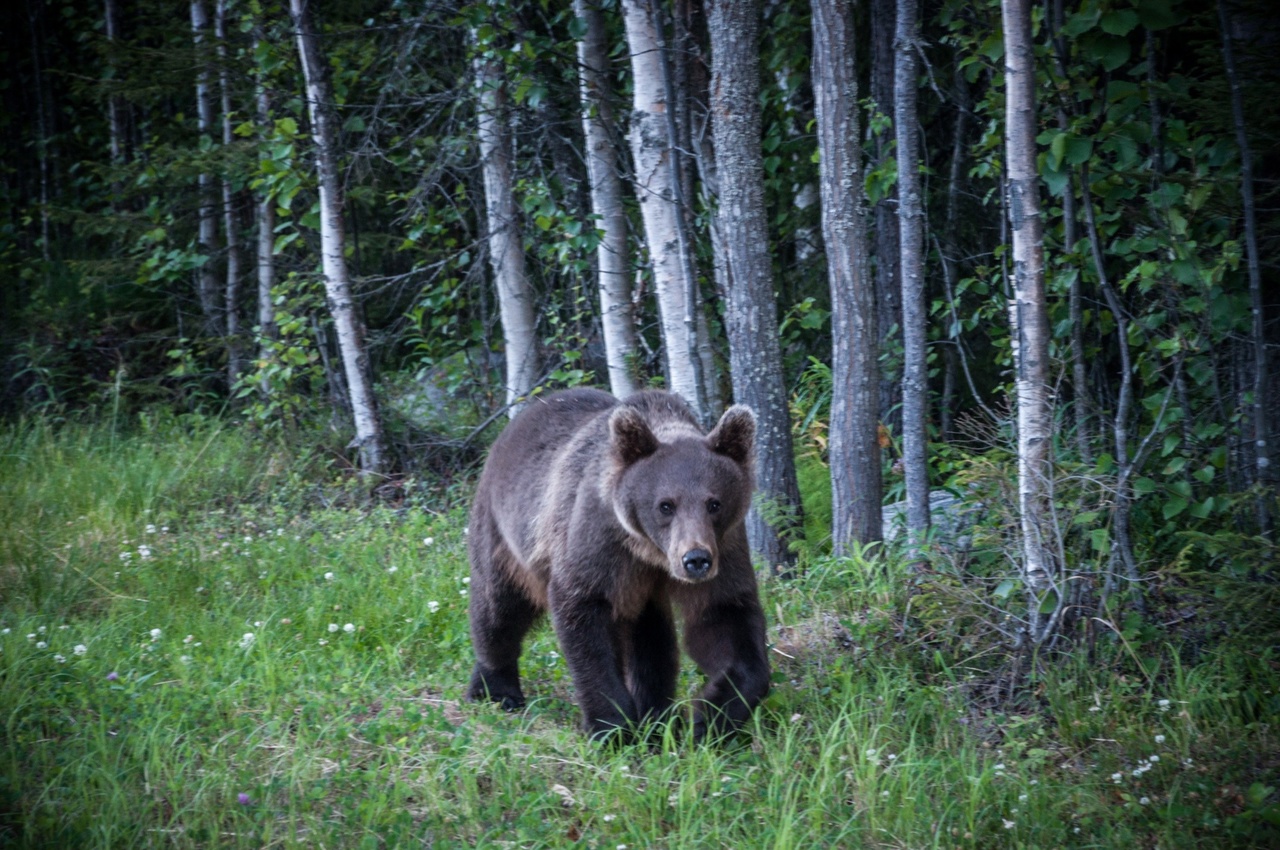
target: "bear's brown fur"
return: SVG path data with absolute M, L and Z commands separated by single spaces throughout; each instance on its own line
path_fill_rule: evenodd
M 753 489 L 755 418 L 749 407 L 730 407 L 710 434 L 704 434 L 680 397 L 659 391 L 641 392 L 622 402 L 599 390 L 575 389 L 532 399 L 494 444 L 481 477 L 470 520 L 471 628 L 477 661 L 467 694 L 470 699 L 492 699 L 511 710 L 524 704 L 517 666 L 523 637 L 539 614 L 548 610 L 571 673 L 586 730 L 597 737 L 667 715 L 673 701 L 680 659 L 671 605 L 682 612 L 685 649 L 709 680 L 695 704 L 694 735 L 726 731 L 745 721 L 770 688 L 764 622 L 743 524 Z

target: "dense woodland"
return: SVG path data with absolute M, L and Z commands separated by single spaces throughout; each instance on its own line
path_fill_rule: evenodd
M 965 617 L 1016 647 L 1158 623 L 1210 632 L 1274 624 L 1276 481 L 1271 457 L 1279 395 L 1277 302 L 1280 24 L 1267 0 L 1016 0 L 969 2 L 652 0 L 423 2 L 21 0 L 3 5 L 0 229 L 0 406 L 7 417 L 135 422 L 158 415 L 226 417 L 266 439 L 325 446 L 335 465 L 363 473 L 366 488 L 391 499 L 406 474 L 447 482 L 473 466 L 493 428 L 533 393 L 589 382 L 623 394 L 651 385 L 678 390 L 708 422 L 731 401 L 751 404 L 760 418 L 761 493 L 749 527 L 762 564 L 782 573 L 877 543 L 887 526 L 930 589 L 914 614 L 924 619 Z

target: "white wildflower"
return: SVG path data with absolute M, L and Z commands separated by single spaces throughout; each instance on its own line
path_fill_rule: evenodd
M 434 541 L 434 537 L 427 537 L 422 540 L 424 546 L 429 546 L 433 545 Z
M 83 644 L 77 644 L 73 649 L 74 654 L 77 656 L 84 656 L 87 652 L 87 646 Z
M 432 600 L 427 603 L 427 608 L 430 613 L 434 613 L 438 611 L 440 607 L 440 602 Z
M 44 641 L 37 641 L 35 645 L 38 650 L 42 650 L 47 648 L 48 644 Z
M 328 626 L 328 632 L 333 633 L 339 631 L 340 627 L 337 623 L 330 623 Z
M 66 657 L 60 654 L 54 654 L 54 661 L 60 664 L 66 662 Z
M 162 630 L 158 628 L 152 628 L 149 633 L 152 640 L 158 640 L 162 635 Z
M 1138 801 L 1140 805 L 1145 806 L 1149 805 L 1151 801 L 1149 797 L 1143 796 Z
M 356 630 L 356 626 L 351 623 L 346 623 L 343 627 L 343 631 L 348 634 L 354 633 Z
M 1162 734 L 1157 734 L 1154 739 L 1155 743 L 1160 744 L 1164 743 L 1166 739 L 1166 736 Z
M 256 638 L 254 633 L 245 633 L 239 643 L 239 647 L 243 649 L 248 649 L 255 643 Z
M 324 575 L 324 579 L 327 581 L 332 581 L 335 577 L 334 572 L 326 572 Z

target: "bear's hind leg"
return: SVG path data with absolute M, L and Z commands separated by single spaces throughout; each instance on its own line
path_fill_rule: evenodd
M 483 572 L 474 568 L 470 600 L 470 625 L 476 662 L 466 695 L 469 701 L 492 700 L 509 711 L 521 708 L 525 702 L 520 683 L 518 663 L 524 637 L 541 612 L 503 568 L 515 566 L 504 545 L 494 545 L 494 556 Z
M 673 701 L 679 669 L 679 649 L 669 604 L 664 601 L 650 600 L 631 628 L 624 661 L 627 686 L 634 699 L 637 719 L 640 723 L 663 720 L 670 709 Z

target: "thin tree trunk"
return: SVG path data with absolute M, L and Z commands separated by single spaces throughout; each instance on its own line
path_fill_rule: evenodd
M 794 559 L 786 544 L 794 529 L 802 527 L 802 511 L 794 462 L 787 394 L 783 378 L 765 206 L 759 94 L 759 59 L 757 50 L 760 16 L 759 0 L 710 0 L 707 5 L 712 62 L 711 109 L 719 188 L 714 227 L 716 260 L 726 280 L 725 323 L 730 352 L 730 370 L 735 402 L 753 407 L 757 417 L 758 492 L 769 504 L 769 511 L 751 510 L 747 527 L 751 546 L 775 572 L 785 572 Z
M 1254 483 L 1262 485 L 1255 502 L 1258 525 L 1263 535 L 1270 538 L 1273 534 L 1270 501 L 1264 494 L 1271 479 L 1269 431 L 1267 413 L 1267 361 L 1256 214 L 1253 185 L 1253 160 L 1248 138 L 1241 87 L 1235 61 L 1230 17 L 1224 0 L 1217 1 L 1222 36 L 1224 64 L 1230 88 L 1235 134 L 1241 162 L 1241 197 L 1244 215 L 1244 229 L 1251 312 L 1252 373 L 1248 382 L 1253 392 L 1251 416 L 1254 434 Z
M 610 134 L 615 118 L 610 92 L 605 19 L 597 0 L 574 0 L 575 15 L 585 23 L 585 30 L 578 47 L 582 116 L 593 212 L 597 215 L 602 236 L 597 252 L 597 277 L 600 296 L 602 324 L 611 391 L 616 397 L 623 398 L 637 391 L 633 361 L 637 355 L 636 333 L 631 301 L 626 219 L 622 198 L 622 183 L 619 173 L 619 153 Z
M 51 273 L 52 243 L 50 207 L 52 199 L 50 153 L 52 126 L 44 77 L 45 62 L 40 38 L 43 3 L 27 0 L 28 20 L 31 38 L 36 125 L 37 138 L 35 146 L 39 176 L 39 186 L 41 229 L 41 253 L 47 282 Z
M 903 345 L 904 309 L 899 261 L 902 253 L 900 246 L 899 206 L 901 195 L 902 156 L 900 151 L 895 154 L 892 135 L 887 131 L 875 135 L 876 168 L 896 157 L 899 182 L 874 204 L 874 278 L 879 352 L 883 356 Z M 897 0 L 871 0 L 869 22 L 871 49 L 870 94 L 878 109 L 891 119 L 895 110 L 896 59 L 895 41 Z M 903 363 L 896 357 L 890 357 L 882 368 L 879 395 L 879 418 L 896 434 L 903 433 Z
M 1123 564 L 1132 599 L 1140 609 L 1145 607 L 1140 588 L 1139 575 L 1131 534 L 1132 480 L 1134 466 L 1129 449 L 1129 422 L 1133 399 L 1133 365 L 1129 343 L 1129 320 L 1107 275 L 1102 242 L 1097 226 L 1090 182 L 1088 163 L 1081 166 L 1081 196 L 1091 254 L 1101 290 L 1114 320 L 1121 363 L 1120 385 L 1113 422 L 1113 446 L 1119 471 L 1116 484 L 1113 532 L 1115 540 L 1112 550 Z
M 1007 188 L 1014 269 L 1016 357 L 1019 493 L 1023 554 L 1023 575 L 1028 588 L 1039 595 L 1054 585 L 1056 574 L 1051 548 L 1048 503 L 1052 417 L 1049 382 L 1049 331 L 1044 278 L 1043 227 L 1039 197 L 1039 177 L 1036 165 L 1035 67 L 1031 31 L 1031 6 L 1029 0 L 1001 0 L 1005 39 Z
M 203 261 L 197 271 L 197 293 L 204 321 L 206 334 L 220 336 L 224 333 L 221 313 L 220 295 L 214 259 L 217 248 L 217 226 L 214 175 L 203 171 L 199 176 L 198 242 Z M 196 90 L 197 112 L 197 124 L 202 146 L 213 143 L 211 137 L 215 121 L 215 113 L 211 89 L 209 64 L 205 54 L 206 33 L 209 25 L 208 12 L 203 0 L 191 0 L 191 19 L 198 72 Z
M 686 399 L 700 419 L 708 418 L 701 381 L 695 315 L 697 304 L 688 240 L 682 223 L 679 172 L 673 148 L 674 120 L 659 20 L 655 20 L 651 0 L 623 0 L 622 6 L 634 78 L 634 107 L 630 130 L 636 176 L 636 189 L 642 216 L 661 319 L 669 388 Z
M 905 472 L 908 540 L 913 559 L 919 559 L 921 547 L 930 527 L 927 418 L 928 410 L 927 317 L 925 301 L 923 203 L 919 166 L 918 103 L 916 65 L 919 11 L 918 0 L 898 0 L 896 8 L 894 123 L 898 164 L 898 210 L 904 362 L 902 392 L 903 463 Z
M 257 310 L 259 345 L 259 357 L 265 359 L 268 355 L 269 343 L 278 336 L 272 292 L 275 281 L 274 256 L 274 245 L 276 221 L 276 203 L 268 188 L 264 186 L 257 191 L 255 207 L 257 234 L 256 253 L 257 261 Z M 272 131 L 270 94 L 267 87 L 264 70 L 259 68 L 257 72 L 256 89 L 256 104 L 260 143 L 265 144 Z M 262 41 L 261 30 L 255 30 L 254 48 L 255 56 Z M 264 385 L 263 390 L 269 394 L 270 387 Z
M 1069 291 L 1070 343 L 1073 399 L 1072 408 L 1077 448 L 1081 460 L 1087 464 L 1092 463 L 1091 437 L 1089 419 L 1090 400 L 1087 381 L 1083 332 L 1084 320 L 1081 276 L 1076 268 L 1071 281 Z M 1068 54 L 1065 38 L 1061 33 L 1065 14 L 1063 0 L 1049 0 L 1046 12 L 1052 19 L 1052 32 L 1050 43 L 1060 80 L 1067 79 Z M 1076 200 L 1072 181 L 1069 174 L 1062 201 L 1063 217 L 1063 250 L 1068 255 L 1074 253 L 1077 241 Z M 1064 105 L 1060 101 L 1056 111 L 1060 131 L 1069 132 L 1070 119 Z
M 485 190 L 489 263 L 495 281 L 503 330 L 506 366 L 506 399 L 509 415 L 514 417 L 537 382 L 539 375 L 534 298 L 527 276 L 517 202 L 514 195 L 514 140 L 509 125 L 509 98 L 499 61 L 478 52 L 473 60 L 479 96 L 477 115 L 481 161 Z
M 848 554 L 853 543 L 868 543 L 882 540 L 882 470 L 877 425 L 879 382 L 876 317 L 873 285 L 869 271 L 861 157 L 852 6 L 850 0 L 812 0 L 813 65 L 812 69 L 820 168 L 823 231 L 832 303 L 833 355 L 833 390 L 829 448 L 833 502 L 833 540 L 836 554 Z
M 334 322 L 356 433 L 351 445 L 358 449 L 360 470 L 367 475 L 383 475 L 390 467 L 390 458 L 375 395 L 362 324 L 358 315 L 346 262 L 342 188 L 337 149 L 337 130 L 327 68 L 312 22 L 307 0 L 289 0 L 300 61 L 306 83 L 308 107 L 318 166 L 322 264 L 329 310 Z
M 112 170 L 121 168 L 126 161 L 125 105 L 119 95 L 108 94 L 109 139 Z M 116 0 L 104 0 L 104 26 L 109 48 L 112 52 L 109 61 L 114 63 L 115 59 L 114 52 L 119 35 L 119 11 Z M 113 207 L 119 204 L 123 191 L 123 186 L 117 174 L 113 174 L 112 185 L 112 203 Z M 114 87 L 118 84 L 113 72 L 110 85 Z
M 239 218 L 234 190 L 229 174 L 224 174 L 221 181 L 226 249 L 225 321 L 228 350 L 228 381 L 231 388 L 236 385 L 244 368 L 244 359 L 240 324 L 239 305 L 242 273 Z M 226 35 L 227 0 L 217 0 L 215 8 L 215 33 L 219 63 L 219 80 L 222 115 L 222 141 L 224 148 L 229 150 L 234 140 Z

